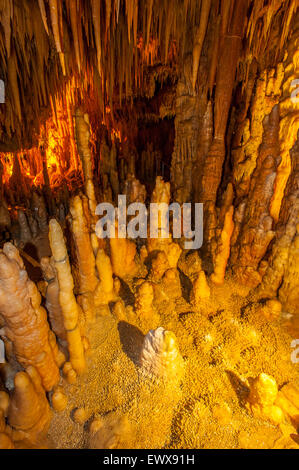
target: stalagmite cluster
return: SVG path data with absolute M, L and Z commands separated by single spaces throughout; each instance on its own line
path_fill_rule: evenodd
M 29 280 L 22 260 L 19 255 L 17 250 L 12 244 L 5 244 L 0 254 L 1 262 L 1 272 L 0 276 L 1 292 L 0 308 L 2 323 L 1 336 L 5 342 L 7 355 L 24 367 L 34 366 L 37 370 L 41 377 L 43 385 L 48 392 L 59 381 L 59 372 L 53 349 L 50 342 L 50 329 L 47 319 L 46 311 L 40 306 L 41 299 L 40 295 L 34 283 Z

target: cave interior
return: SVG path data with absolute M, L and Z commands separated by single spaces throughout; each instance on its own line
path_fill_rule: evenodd
M 299 449 L 299 0 L 0 0 L 0 449 Z M 151 205 L 173 205 L 177 208 L 148 218 L 143 226 L 139 214 L 151 214 Z M 192 235 L 200 233 L 201 243 L 192 245 Z M 103 222 L 111 207 L 116 216 Z M 120 196 L 126 196 L 126 208 L 120 208 Z

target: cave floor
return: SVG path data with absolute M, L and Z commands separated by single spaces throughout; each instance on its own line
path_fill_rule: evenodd
M 74 385 L 67 384 L 62 377 L 61 382 L 68 399 L 68 405 L 62 413 L 54 412 L 49 434 L 50 448 L 90 448 L 89 427 L 92 419 L 110 416 L 126 416 L 127 420 L 118 431 L 112 424 L 103 434 L 97 448 L 186 448 L 190 449 L 203 448 L 299 448 L 298 436 L 294 427 L 287 423 L 277 426 L 253 416 L 246 406 L 250 380 L 262 372 L 275 377 L 279 388 L 287 382 L 299 384 L 299 368 L 291 360 L 291 343 L 298 331 L 285 314 L 278 320 L 264 320 L 255 313 L 255 298 L 247 290 L 229 280 L 221 287 L 212 287 L 210 299 L 202 302 L 200 310 L 194 310 L 182 296 L 174 300 L 163 300 L 157 304 L 161 326 L 174 332 L 177 338 L 180 351 L 185 361 L 185 375 L 180 385 L 153 383 L 141 377 L 138 371 L 137 361 L 144 334 L 148 332 L 126 322 L 117 322 L 107 306 L 99 309 L 95 324 L 90 328 L 89 337 L 91 347 L 87 361 L 87 370 Z M 72 419 L 74 408 L 86 409 L 89 419 L 84 425 L 78 424 Z

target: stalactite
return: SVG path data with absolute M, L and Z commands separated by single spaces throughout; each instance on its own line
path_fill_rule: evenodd
M 17 117 L 21 123 L 22 118 L 21 105 L 19 87 L 17 77 L 17 63 L 15 51 L 13 50 L 8 60 L 7 70 L 9 85 L 11 90 L 12 96 L 13 101 L 16 112 Z
M 192 80 L 192 86 L 194 90 L 195 88 L 199 65 L 200 58 L 204 40 L 207 28 L 208 22 L 211 6 L 212 0 L 201 0 L 201 9 L 200 24 L 196 33 L 195 38 L 195 43 L 193 49 L 193 57 Z
M 171 179 L 174 190 L 174 196 L 176 201 L 183 203 L 192 200 L 191 194 L 192 190 L 192 167 L 197 156 L 197 147 L 199 123 L 199 111 L 200 101 L 192 90 L 191 76 L 192 72 L 191 55 L 185 57 L 183 72 L 179 78 L 177 86 L 175 112 L 176 116 L 175 123 L 175 140 L 174 151 L 172 156 L 171 171 Z
M 49 31 L 47 21 L 47 19 L 45 7 L 44 0 L 38 0 L 40 11 L 44 26 L 47 33 L 49 36 Z
M 97 54 L 97 65 L 100 76 L 102 75 L 101 57 L 102 55 L 101 33 L 101 21 L 100 4 L 100 0 L 91 0 L 93 23 L 95 35 L 95 43 Z
M 35 284 L 29 280 L 22 260 L 19 255 L 17 249 L 9 243 L 4 245 L 3 251 L 0 253 L 1 261 L 1 273 L 0 277 L 1 291 L 1 300 L 0 311 L 4 321 L 4 328 L 2 332 L 3 338 L 11 344 L 13 357 L 23 366 L 26 367 L 33 365 L 41 376 L 43 385 L 48 392 L 59 381 L 59 371 L 55 361 L 52 349 L 49 340 L 49 335 L 50 331 L 45 310 L 40 305 L 41 299 Z
M 278 221 L 282 201 L 285 189 L 291 170 L 290 152 L 296 141 L 299 128 L 299 120 L 298 116 L 299 106 L 297 101 L 292 96 L 292 85 L 298 76 L 299 72 L 298 58 L 299 24 L 299 19 L 294 26 L 294 30 L 289 42 L 287 52 L 287 58 L 283 63 L 285 74 L 282 86 L 282 96 L 280 100 L 280 128 L 279 133 L 281 162 L 278 168 L 273 197 L 272 197 L 270 213 L 274 220 Z
M 206 158 L 204 165 L 202 181 L 201 202 L 205 203 L 209 201 L 215 204 L 218 188 L 221 180 L 222 168 L 225 156 L 225 136 L 235 77 L 237 64 L 241 49 L 241 43 L 248 4 L 248 0 L 238 0 L 235 4 L 235 9 L 227 35 L 224 37 L 222 46 L 219 52 L 220 56 L 219 65 L 217 71 L 215 99 L 214 120 L 214 138 L 209 152 Z
M 68 3 L 70 19 L 74 43 L 76 61 L 79 72 L 80 75 L 81 71 L 81 66 L 80 47 L 78 35 L 78 27 L 77 6 L 77 1 L 75 0 L 69 0 Z

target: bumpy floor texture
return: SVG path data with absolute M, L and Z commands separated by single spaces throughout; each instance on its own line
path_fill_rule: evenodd
M 54 414 L 49 433 L 49 446 L 55 448 L 265 448 L 299 448 L 296 420 L 288 419 L 277 425 L 266 419 L 254 415 L 248 407 L 249 389 L 253 379 L 263 372 L 275 378 L 279 389 L 291 382 L 293 387 L 299 387 L 299 366 L 291 361 L 291 341 L 298 336 L 298 325 L 291 322 L 283 311 L 279 319 L 270 320 L 262 315 L 253 297 L 248 296 L 248 289 L 238 287 L 230 280 L 220 287 L 212 287 L 210 298 L 201 302 L 200 308 L 194 309 L 188 301 L 189 292 L 187 278 L 182 278 L 182 295 L 171 301 L 168 297 L 160 300 L 155 306 L 160 316 L 160 325 L 176 335 L 179 349 L 184 360 L 184 374 L 182 379 L 159 382 L 140 375 L 139 356 L 144 336 L 148 331 L 146 324 L 143 331 L 136 325 L 114 318 L 112 306 L 98 310 L 98 316 L 90 331 L 91 348 L 89 353 L 87 372 L 80 377 L 74 385 L 69 385 L 62 379 L 64 391 L 68 398 L 68 404 L 64 411 Z M 131 308 L 129 290 L 134 291 L 133 282 L 126 290 L 127 311 Z M 91 422 L 98 423 L 91 433 Z

